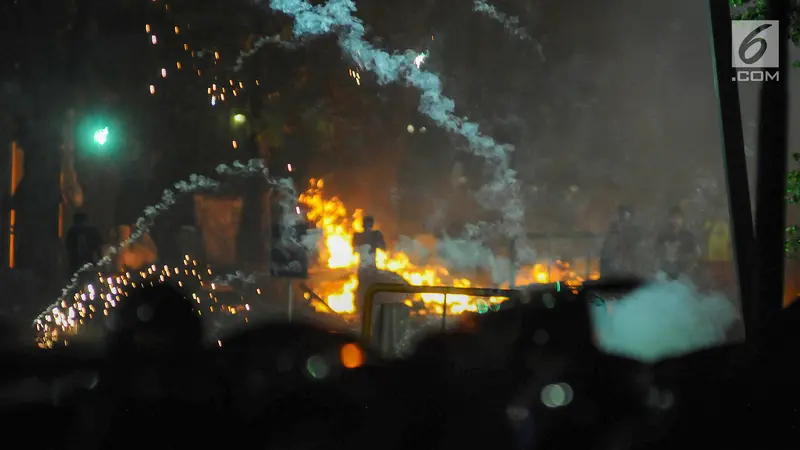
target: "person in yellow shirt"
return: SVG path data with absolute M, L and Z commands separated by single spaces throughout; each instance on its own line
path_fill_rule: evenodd
M 729 263 L 732 259 L 732 251 L 730 227 L 727 220 L 717 220 L 713 221 L 708 221 L 705 225 L 705 229 L 708 235 L 708 239 L 706 259 L 710 262 L 724 262 Z
M 732 264 L 732 256 L 733 256 L 730 226 L 727 214 L 716 214 L 714 218 L 706 222 L 705 227 L 707 241 L 703 259 L 707 268 L 708 280 L 708 284 L 711 289 L 727 293 L 735 291 L 735 283 L 734 268 Z

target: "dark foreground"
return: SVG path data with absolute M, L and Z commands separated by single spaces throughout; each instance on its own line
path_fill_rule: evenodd
M 203 346 L 201 325 L 189 302 L 165 286 L 138 291 L 117 313 L 102 356 L 77 348 L 26 353 L 11 352 L 3 357 L 0 396 L 4 448 L 70 449 L 147 448 L 382 449 L 557 449 L 798 448 L 799 439 L 800 382 L 794 361 L 800 336 L 800 307 L 797 303 L 771 322 L 769 328 L 750 344 L 730 345 L 651 365 L 602 354 L 592 346 L 588 317 L 582 296 L 569 292 L 552 292 L 559 298 L 555 308 L 543 306 L 536 293 L 527 302 L 510 302 L 499 311 L 475 317 L 463 331 L 433 336 L 422 342 L 410 358 L 400 361 L 383 360 L 353 337 L 302 324 L 275 324 L 249 329 L 216 345 Z

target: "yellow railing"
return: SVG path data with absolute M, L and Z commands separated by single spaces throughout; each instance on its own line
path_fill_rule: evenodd
M 516 298 L 522 295 L 521 291 L 515 290 L 488 288 L 472 288 L 448 286 L 415 286 L 403 284 L 375 283 L 369 286 L 364 295 L 364 299 L 362 311 L 361 335 L 364 342 L 371 342 L 372 333 L 373 313 L 375 297 L 378 293 L 437 294 L 449 295 L 465 295 L 473 297 L 493 297 Z M 443 313 L 446 314 L 446 307 Z

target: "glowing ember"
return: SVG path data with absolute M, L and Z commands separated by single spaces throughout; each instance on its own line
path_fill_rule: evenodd
M 216 284 L 213 280 L 212 270 L 208 267 L 199 265 L 197 261 L 186 255 L 180 266 L 158 266 L 154 264 L 135 271 L 130 271 L 111 276 L 99 275 L 71 298 L 62 299 L 61 304 L 36 321 L 37 343 L 40 348 L 52 348 L 59 344 L 67 345 L 68 339 L 78 334 L 79 329 L 96 316 L 108 316 L 110 311 L 127 297 L 131 288 L 163 283 L 169 280 L 190 291 L 198 315 L 202 316 L 206 313 L 228 316 L 240 315 L 243 322 L 248 322 L 249 304 L 237 305 L 227 305 L 221 302 L 216 294 L 231 291 L 228 286 Z M 261 295 L 260 289 L 256 292 Z

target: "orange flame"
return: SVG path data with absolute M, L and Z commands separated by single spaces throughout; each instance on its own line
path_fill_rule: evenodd
M 323 269 L 348 271 L 345 281 L 324 282 L 317 285 L 317 292 L 336 313 L 351 314 L 356 311 L 355 295 L 358 288 L 358 279 L 355 273 L 359 263 L 359 256 L 352 245 L 353 234 L 363 231 L 362 221 L 363 211 L 356 208 L 351 214 L 339 197 L 326 198 L 323 191 L 324 180 L 311 178 L 307 191 L 300 195 L 299 202 L 307 207 L 307 218 L 321 231 L 322 241 L 319 250 L 318 266 Z M 406 253 L 378 250 L 376 256 L 377 268 L 398 274 L 410 284 L 416 286 L 431 286 L 448 285 L 460 287 L 470 287 L 474 285 L 470 279 L 451 276 L 447 268 L 437 265 L 416 266 Z M 577 276 L 566 263 L 558 262 L 553 265 L 537 264 L 520 268 L 516 280 L 516 285 L 567 281 L 571 284 L 579 284 L 584 280 Z M 481 299 L 464 295 L 448 295 L 446 304 L 447 314 L 458 314 L 485 308 L 487 304 L 498 304 L 506 299 L 498 298 Z M 421 294 L 415 298 L 422 301 L 428 313 L 442 314 L 446 308 L 443 294 Z M 411 305 L 411 301 L 406 299 L 406 304 Z

